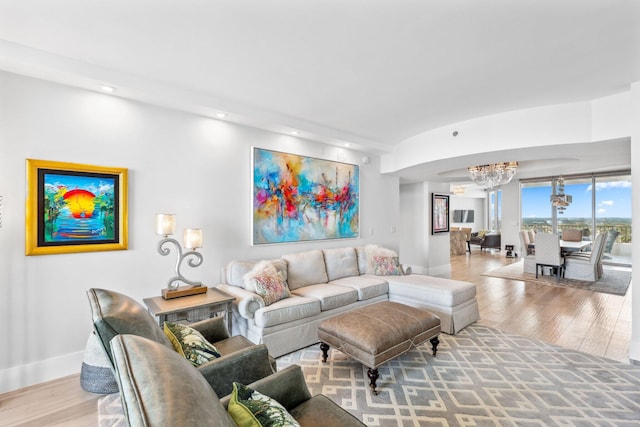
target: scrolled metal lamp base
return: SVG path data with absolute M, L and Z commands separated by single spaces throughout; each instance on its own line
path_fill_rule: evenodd
M 177 259 L 175 267 L 175 276 L 169 279 L 167 285 L 167 289 L 162 292 L 163 297 L 167 299 L 207 292 L 207 288 L 203 286 L 202 282 L 192 281 L 183 276 L 181 269 L 182 264 L 186 259 L 189 266 L 194 268 L 200 266 L 203 261 L 203 256 L 195 250 L 188 251 L 183 253 L 183 249 L 178 241 L 172 238 L 166 236 L 158 243 L 158 251 L 161 255 L 165 256 L 169 255 L 171 251 L 167 244 L 173 244 L 177 252 Z M 189 285 L 185 287 L 180 284 Z

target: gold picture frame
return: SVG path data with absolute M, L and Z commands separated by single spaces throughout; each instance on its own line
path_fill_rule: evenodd
M 26 221 L 25 226 L 26 246 L 25 255 L 39 255 L 120 250 L 126 250 L 128 246 L 128 213 L 127 196 L 128 192 L 127 169 L 43 160 L 26 159 L 27 181 Z

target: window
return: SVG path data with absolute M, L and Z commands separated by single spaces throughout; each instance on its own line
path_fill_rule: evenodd
M 501 228 L 501 199 L 502 193 L 500 189 L 488 191 L 488 216 L 487 214 L 488 222 L 488 226 L 489 230 L 495 231 L 499 231 Z
M 598 174 L 564 177 L 564 194 L 570 195 L 572 199 L 570 204 L 564 208 L 552 206 L 550 200 L 551 194 L 559 194 L 558 177 L 521 181 L 521 229 L 526 230 L 532 229 L 538 232 L 562 232 L 565 228 L 580 229 L 584 240 L 594 240 L 598 233 L 607 233 L 607 240 L 605 244 L 605 259 L 619 258 L 616 262 L 629 265 L 631 256 L 631 175 L 627 172 L 620 173 Z
M 552 186 L 550 180 L 535 182 L 521 182 L 521 222 L 523 230 L 531 230 L 550 233 L 553 229 L 552 212 L 552 207 L 550 203 L 550 196 L 552 193 Z

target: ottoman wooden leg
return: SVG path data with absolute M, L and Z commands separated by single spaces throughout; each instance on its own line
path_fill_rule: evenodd
M 376 389 L 376 382 L 379 377 L 379 373 L 377 368 L 375 369 L 369 368 L 367 374 L 370 380 L 370 386 L 372 393 L 372 394 L 377 395 L 378 393 Z
M 322 351 L 322 362 L 325 363 L 326 363 L 328 356 L 328 351 L 330 347 L 329 345 L 323 342 L 320 343 L 320 348 Z
M 432 345 L 432 348 L 433 356 L 436 356 L 437 348 L 439 341 L 438 337 L 437 336 L 433 338 L 430 341 Z

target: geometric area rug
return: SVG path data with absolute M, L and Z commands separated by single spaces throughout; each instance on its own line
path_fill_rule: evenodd
M 277 359 L 279 369 L 293 363 L 302 365 L 311 394 L 323 393 L 369 426 L 640 426 L 640 367 L 629 365 L 555 346 L 539 341 L 474 324 L 455 335 L 441 334 L 437 357 L 432 357 L 429 342 L 379 367 L 380 377 L 377 383 L 379 393 L 376 397 L 369 392 L 367 368 L 333 349 L 326 364 L 321 363 L 319 346 L 312 346 Z
M 481 274 L 481 275 L 507 279 L 524 281 L 528 283 L 534 283 L 560 287 L 570 287 L 623 296 L 625 295 L 631 281 L 631 269 L 627 268 L 617 268 L 605 267 L 603 271 L 603 275 L 599 280 L 594 282 L 561 278 L 557 281 L 556 276 L 544 275 L 540 275 L 537 279 L 534 273 L 523 273 L 523 261 L 519 261 Z
M 379 368 L 380 377 L 377 382 L 378 396 L 371 395 L 365 366 L 331 348 L 327 363 L 322 363 L 319 345 L 314 345 L 277 359 L 278 370 L 292 364 L 301 365 L 311 394 L 323 393 L 369 426 L 579 426 L 640 426 L 640 367 L 630 365 L 551 345 L 543 342 L 480 325 L 472 324 L 456 335 L 441 334 L 437 357 L 431 356 L 430 343 L 424 344 L 386 363 Z M 120 397 L 116 394 L 103 397 L 99 405 L 100 427 L 120 425 L 123 419 L 122 408 L 117 409 Z

